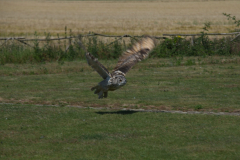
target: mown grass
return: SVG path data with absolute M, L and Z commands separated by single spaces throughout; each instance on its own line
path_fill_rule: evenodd
M 125 111 L 115 111 L 103 110 L 83 109 L 71 107 L 38 106 L 30 105 L 24 105 L 14 104 L 16 105 L 0 104 L 0 127 L 0 158 L 3 159 L 82 159 L 86 160 L 95 159 L 174 159 L 238 159 L 240 155 L 239 121 L 239 117 L 231 116 L 197 115 L 191 115 L 164 113 L 148 113 Z
M 219 57 L 190 57 L 174 58 L 148 59 L 136 65 L 126 76 L 128 83 L 122 88 L 116 91 L 109 93 L 109 98 L 101 100 L 97 99 L 97 95 L 94 95 L 90 88 L 100 82 L 101 78 L 94 70 L 89 67 L 85 61 L 78 61 L 59 63 L 54 62 L 41 64 L 8 64 L 1 66 L 0 75 L 0 102 L 40 104 L 75 105 L 99 107 L 120 108 L 131 108 L 177 110 L 221 111 L 228 112 L 238 112 L 240 108 L 239 103 L 240 87 L 239 81 L 240 71 L 239 64 L 240 60 L 238 55 L 234 57 L 221 56 Z M 102 63 L 111 71 L 118 60 L 103 60 Z

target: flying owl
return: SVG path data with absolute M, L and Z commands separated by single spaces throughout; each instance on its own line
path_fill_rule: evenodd
M 119 60 L 116 66 L 112 72 L 110 74 L 109 72 L 93 55 L 87 52 L 85 48 L 80 41 L 79 45 L 85 50 L 86 54 L 85 55 L 88 63 L 93 69 L 97 71 L 99 75 L 103 78 L 103 81 L 102 81 L 95 86 L 90 89 L 93 91 L 95 90 L 94 94 L 98 94 L 99 99 L 103 98 L 107 98 L 108 94 L 108 91 L 113 91 L 118 89 L 124 86 L 127 82 L 126 78 L 125 77 L 127 72 L 138 62 L 148 57 L 148 56 L 150 52 L 155 46 L 155 41 L 153 38 L 149 37 L 144 37 L 130 48 L 125 51 L 119 59 Z

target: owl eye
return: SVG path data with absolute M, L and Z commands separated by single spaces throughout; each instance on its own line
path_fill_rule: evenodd
M 119 81 L 122 82 L 122 80 Z

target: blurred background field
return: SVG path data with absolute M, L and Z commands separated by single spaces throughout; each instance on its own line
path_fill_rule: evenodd
M 240 5 L 240 1 L 210 1 L 192 0 L 183 1 L 179 0 L 163 1 L 159 0 L 153 1 L 136 1 L 132 2 L 126 1 L 62 1 L 54 0 L 50 1 L 36 0 L 0 0 L 0 36 L 4 37 L 8 36 L 31 35 L 36 31 L 42 34 L 45 32 L 49 32 L 56 37 L 57 33 L 63 35 L 65 26 L 71 29 L 73 33 L 88 33 L 89 31 L 108 34 L 126 34 L 141 35 L 145 34 L 154 35 L 161 35 L 164 33 L 199 33 L 206 22 L 211 22 L 212 27 L 210 32 L 220 33 L 227 32 L 234 30 L 234 25 L 232 21 L 228 21 L 221 13 L 227 13 L 240 17 L 239 7 Z

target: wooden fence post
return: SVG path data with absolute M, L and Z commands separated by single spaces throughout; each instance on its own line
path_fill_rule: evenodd
M 195 36 L 191 36 L 191 45 L 194 46 L 194 42 Z

